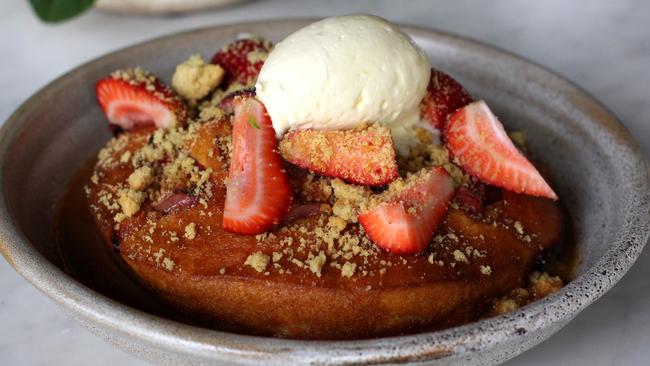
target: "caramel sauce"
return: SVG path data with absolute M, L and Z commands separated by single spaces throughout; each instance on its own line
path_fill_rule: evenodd
M 177 311 L 160 301 L 129 275 L 128 270 L 121 262 L 120 258 L 113 254 L 102 238 L 89 209 L 84 188 L 92 174 L 92 170 L 97 160 L 93 159 L 84 165 L 69 183 L 65 194 L 59 204 L 55 234 L 55 240 L 60 258 L 67 273 L 88 287 L 112 299 L 137 309 L 159 316 L 188 323 L 190 321 Z
M 60 261 L 67 273 L 88 287 L 114 300 L 151 314 L 193 325 L 202 325 L 213 328 L 215 323 L 207 323 L 184 314 L 161 301 L 137 281 L 129 272 L 128 268 L 103 240 L 89 210 L 84 187 L 89 180 L 96 160 L 91 158 L 77 173 L 69 183 L 65 194 L 59 204 L 55 234 L 55 240 Z M 564 219 L 562 240 L 556 244 L 553 250 L 544 257 L 539 259 L 538 269 L 560 277 L 566 285 L 573 277 L 573 272 L 579 262 L 578 251 L 573 238 L 570 219 Z M 467 319 L 447 324 L 451 326 L 480 318 L 480 314 L 468 314 Z M 433 329 L 445 328 L 439 325 Z

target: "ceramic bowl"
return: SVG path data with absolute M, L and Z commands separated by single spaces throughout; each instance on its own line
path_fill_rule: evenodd
M 202 29 L 157 39 L 106 55 L 73 70 L 48 85 L 23 104 L 7 121 L 0 132 L 0 248 L 6 259 L 18 272 L 80 322 L 118 347 L 158 364 L 183 365 L 223 364 L 252 365 L 266 364 L 275 365 L 317 364 L 328 365 L 364 365 L 371 364 L 490 365 L 504 361 L 534 346 L 557 331 L 619 281 L 636 260 L 648 238 L 650 222 L 648 168 L 640 149 L 617 119 L 600 104 L 570 82 L 538 66 L 513 55 L 476 42 L 439 32 L 410 26 L 403 27 L 428 55 L 433 65 L 454 75 L 477 97 L 485 99 L 508 128 L 526 131 L 531 152 L 547 165 L 553 185 L 570 214 L 580 258 L 573 280 L 557 293 L 509 314 L 441 331 L 386 338 L 348 341 L 304 341 L 256 337 L 199 328 L 146 313 L 113 300 L 65 273 L 57 263 L 53 236 L 56 207 L 66 185 L 76 170 L 109 139 L 104 116 L 95 102 L 94 81 L 118 68 L 141 65 L 159 75 L 170 77 L 176 64 L 197 51 L 207 56 L 242 32 L 256 33 L 276 41 L 311 21 L 302 19 L 253 22 Z

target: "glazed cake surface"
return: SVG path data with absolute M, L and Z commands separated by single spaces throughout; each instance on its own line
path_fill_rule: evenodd
M 228 118 L 218 117 L 168 131 L 145 128 L 123 133 L 110 141 L 102 151 L 87 190 L 91 211 L 108 245 L 139 281 L 161 298 L 217 327 L 255 334 L 297 338 L 322 339 L 360 338 L 403 333 L 425 328 L 439 328 L 474 320 L 497 306 L 507 311 L 519 304 L 494 301 L 529 283 L 528 277 L 540 256 L 561 238 L 562 216 L 556 204 L 549 200 L 496 190 L 481 214 L 473 214 L 453 202 L 429 248 L 423 253 L 413 256 L 393 255 L 377 249 L 364 234 L 360 225 L 344 215 L 365 188 L 315 176 L 295 167 L 287 166 L 295 194 L 292 213 L 271 231 L 257 236 L 232 234 L 221 227 L 227 173 L 230 127 Z M 151 160 L 157 173 L 143 171 L 137 160 Z M 123 207 L 139 206 L 128 218 Z M 177 192 L 175 196 L 159 197 L 161 190 Z M 521 303 L 543 295 L 531 293 Z

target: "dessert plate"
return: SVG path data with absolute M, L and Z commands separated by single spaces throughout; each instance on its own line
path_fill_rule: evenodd
M 553 334 L 620 280 L 638 257 L 650 234 L 650 187 L 646 162 L 638 146 L 617 119 L 596 101 L 570 82 L 532 63 L 508 53 L 473 41 L 436 31 L 408 26 L 402 26 L 428 55 L 433 66 L 452 74 L 478 99 L 485 99 L 508 128 L 526 131 L 531 152 L 548 167 L 550 178 L 570 216 L 579 257 L 574 279 L 558 292 L 512 313 L 445 330 L 396 337 L 347 341 L 305 341 L 255 337 L 200 328 L 130 307 L 115 300 L 103 290 L 82 285 L 83 280 L 66 274 L 53 238 L 58 203 L 74 174 L 110 137 L 100 108 L 95 104 L 95 81 L 117 68 L 140 65 L 159 75 L 172 75 L 175 66 L 197 50 L 206 57 L 241 33 L 256 33 L 276 41 L 315 19 L 251 22 L 201 29 L 157 39 L 106 55 L 73 70 L 46 86 L 23 104 L 7 121 L 0 132 L 0 250 L 8 262 L 31 283 L 58 303 L 64 310 L 90 329 L 119 347 L 158 364 L 176 365 L 228 364 L 251 365 L 323 364 L 328 365 L 372 364 L 491 365 L 504 361 L 532 347 Z

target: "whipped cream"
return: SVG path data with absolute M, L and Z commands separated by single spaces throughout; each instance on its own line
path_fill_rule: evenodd
M 277 45 L 267 58 L 257 79 L 256 95 L 265 105 L 279 138 L 288 130 L 303 129 L 348 129 L 373 122 L 387 125 L 393 133 L 393 138 L 398 139 L 419 121 L 419 104 L 425 93 L 429 79 L 431 66 L 423 53 L 406 34 L 384 19 L 368 15 L 351 15 L 324 19 L 307 26 L 290 35 Z

